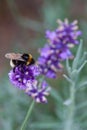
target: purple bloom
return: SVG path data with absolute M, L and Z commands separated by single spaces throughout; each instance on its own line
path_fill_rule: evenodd
M 38 58 L 38 63 L 41 69 L 41 73 L 45 75 L 50 78 L 56 78 L 56 72 L 63 67 L 60 63 L 59 59 L 60 59 L 61 56 L 60 55 L 58 49 L 54 48 L 56 49 L 51 48 L 49 44 L 47 45 L 46 43 L 45 47 L 40 50 L 40 54 L 42 55 Z
M 52 32 L 48 30 L 46 32 L 46 38 L 50 40 L 52 42 L 55 40 L 57 40 L 56 37 L 57 39 L 57 35 L 55 31 L 52 31 Z
M 9 78 L 13 85 L 15 85 L 15 87 L 16 87 L 23 90 L 37 102 L 42 103 L 47 103 L 47 100 L 45 96 L 47 96 L 49 93 L 49 89 L 48 84 L 44 81 L 42 81 L 38 87 L 38 83 L 37 78 L 40 74 L 40 68 L 36 65 L 30 65 L 32 66 L 28 65 L 30 66 L 24 65 L 20 65 L 16 67 L 11 70 L 9 74 Z
M 47 103 L 46 95 L 47 97 L 49 94 L 50 88 L 48 84 L 47 85 L 46 81 L 42 81 L 42 83 L 38 83 L 36 80 L 33 84 L 33 86 L 29 87 L 27 87 L 27 89 L 25 91 L 28 95 L 32 97 L 37 103 Z M 38 90 L 37 88 L 38 86 Z
M 40 72 L 40 71 L 39 67 L 35 65 L 31 66 L 29 66 L 23 65 L 23 66 L 19 65 L 21 66 L 17 66 L 14 71 L 14 69 L 11 70 L 9 74 L 9 78 L 13 85 L 14 85 L 20 89 L 24 89 L 22 90 L 26 89 L 27 85 L 26 87 L 26 84 L 31 81 L 31 85 L 36 79 L 35 80 L 36 76 L 39 76 Z
M 52 44 L 56 44 L 60 42 L 62 42 L 62 44 L 66 44 L 68 47 L 68 45 L 71 46 L 79 43 L 77 39 L 79 35 L 80 36 L 81 35 L 81 31 L 78 30 L 78 24 L 77 26 L 78 21 L 76 20 L 69 24 L 69 22 L 66 18 L 64 22 L 63 22 L 60 20 L 58 20 L 58 24 L 59 24 L 58 28 L 54 31 L 51 31 L 47 30 L 46 33 L 46 37 L 50 42 L 48 43 Z
M 64 22 L 63 22 L 59 20 L 58 19 L 59 26 L 55 31 L 51 31 L 47 30 L 46 33 L 46 37 L 48 41 L 43 48 L 39 50 L 40 56 L 38 59 L 38 65 L 39 65 L 41 69 L 41 73 L 50 78 L 56 78 L 56 74 L 58 71 L 58 70 L 63 68 L 62 64 L 61 66 L 61 61 L 66 60 L 68 58 L 73 58 L 73 56 L 70 50 L 71 47 L 74 47 L 74 45 L 79 43 L 77 39 L 79 35 L 80 36 L 81 35 L 81 31 L 78 30 L 77 22 L 76 20 L 73 22 L 69 24 L 68 20 L 66 18 Z
M 60 52 L 59 56 L 60 54 L 60 59 L 65 60 L 68 58 L 71 58 L 72 60 L 73 56 L 71 52 L 68 48 L 64 48 L 64 50 Z
M 81 35 L 81 31 L 78 30 L 78 24 L 77 26 L 78 21 L 76 20 L 69 24 L 69 22 L 66 18 L 64 22 L 63 22 L 60 20 L 58 20 L 59 27 L 58 30 L 56 30 L 58 36 L 60 40 L 63 40 L 61 41 L 65 44 L 70 44 L 68 45 L 73 44 L 74 44 L 74 45 L 79 43 L 77 39 L 79 35 L 80 36 Z

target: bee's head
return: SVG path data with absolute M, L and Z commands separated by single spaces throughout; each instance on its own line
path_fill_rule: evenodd
M 21 57 L 26 61 L 29 59 L 29 54 L 24 53 Z

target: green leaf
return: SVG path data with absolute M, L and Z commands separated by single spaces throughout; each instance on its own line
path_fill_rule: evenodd
M 81 58 L 82 51 L 82 47 L 83 43 L 82 45 L 83 41 L 81 39 L 79 47 L 77 51 L 76 57 L 74 59 L 72 66 L 72 70 L 77 69 L 79 63 Z
M 69 75 L 71 74 L 71 68 L 69 64 L 69 59 L 67 59 L 66 62 L 66 69 Z

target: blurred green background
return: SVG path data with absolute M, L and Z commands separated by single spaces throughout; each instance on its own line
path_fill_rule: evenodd
M 31 99 L 21 91 L 13 87 L 9 81 L 8 77 L 8 73 L 10 69 L 9 62 L 7 59 L 5 59 L 4 55 L 9 52 L 19 52 L 21 53 L 26 52 L 30 53 L 37 59 L 38 55 L 38 51 L 37 53 L 38 48 L 42 47 L 46 43 L 45 34 L 45 30 L 48 29 L 55 29 L 57 26 L 56 20 L 59 19 L 63 20 L 68 17 L 69 21 L 76 19 L 79 21 L 80 30 L 81 29 L 83 34 L 81 38 L 84 40 L 84 47 L 86 51 L 87 43 L 87 0 L 0 0 L 0 130 L 19 130 L 19 129 L 24 118 L 26 114 L 28 107 L 30 103 Z M 60 116 L 62 115 L 62 109 L 64 109 L 58 105 L 61 105 L 55 102 L 57 101 L 52 98 L 54 97 L 49 96 L 48 99 L 48 104 L 44 105 L 45 104 L 36 104 L 35 108 L 31 117 L 31 119 L 27 126 L 26 130 L 40 130 L 44 129 L 49 130 L 63 130 L 57 125 L 60 121 L 59 117 L 57 117 L 58 112 L 57 109 L 60 111 Z M 54 80 L 49 80 L 49 83 L 55 88 L 61 91 L 60 89 L 62 85 L 67 86 L 67 84 L 64 80 L 61 75 L 61 73 L 59 73 L 58 79 Z M 66 89 L 64 94 L 61 93 L 63 98 L 65 98 L 66 94 Z M 87 121 L 87 116 L 86 119 L 81 121 L 86 123 Z M 87 127 L 83 127 L 85 128 L 81 130 L 87 130 Z M 81 129 L 78 126 L 79 130 Z M 67 88 L 62 88 L 65 89 Z

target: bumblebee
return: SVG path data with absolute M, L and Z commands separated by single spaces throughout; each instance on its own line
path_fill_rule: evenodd
M 32 56 L 31 54 L 23 53 L 25 54 L 16 53 L 18 54 L 14 53 L 8 53 L 4 56 L 8 59 L 10 59 L 10 64 L 12 68 L 15 68 L 16 66 L 23 65 L 31 65 L 35 63 L 35 61 Z

